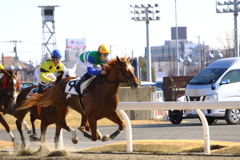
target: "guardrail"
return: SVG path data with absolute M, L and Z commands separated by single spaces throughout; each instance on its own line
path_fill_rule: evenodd
M 205 154 L 210 154 L 210 139 L 209 128 L 208 123 L 204 115 L 200 109 L 229 109 L 240 108 L 240 101 L 224 101 L 206 102 L 202 102 L 196 101 L 198 102 L 120 102 L 117 109 L 118 109 L 120 113 L 123 117 L 126 125 L 127 147 L 127 152 L 131 152 L 133 151 L 132 138 L 132 129 L 130 121 L 128 117 L 124 111 L 122 110 L 172 110 L 172 109 L 176 110 L 181 109 L 179 110 L 188 109 L 195 109 L 199 116 L 201 120 L 203 127 L 204 150 Z

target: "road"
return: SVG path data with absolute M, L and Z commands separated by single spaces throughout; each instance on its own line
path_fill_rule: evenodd
M 132 128 L 133 140 L 152 139 L 168 139 L 172 140 L 183 139 L 198 139 L 203 140 L 203 129 L 201 124 L 198 119 L 184 119 L 184 122 L 178 125 L 174 125 L 170 123 L 164 124 L 137 125 L 133 125 Z M 77 131 L 78 137 L 79 137 L 78 144 L 73 144 L 71 141 L 71 136 L 69 132 L 63 130 L 63 141 L 64 149 L 71 151 L 77 151 L 93 147 L 112 143 L 122 141 L 126 141 L 126 129 L 114 140 L 106 142 L 96 141 L 98 142 L 92 142 L 91 140 L 87 139 L 83 136 L 81 132 Z M 240 142 L 239 125 L 229 125 L 223 120 L 219 120 L 216 124 L 210 125 L 210 140 L 236 142 Z M 45 143 L 49 149 L 54 149 L 54 143 L 53 145 L 55 130 L 54 128 L 48 128 L 46 138 L 48 139 Z M 99 129 L 103 135 L 108 134 L 108 135 L 114 132 L 117 128 L 117 126 L 102 126 L 97 128 Z M 10 141 L 10 137 L 5 130 L 0 130 L 0 140 Z M 24 130 L 24 134 L 28 145 L 33 149 L 38 148 L 38 143 L 30 142 L 28 136 Z M 14 134 L 18 142 L 20 143 L 20 138 L 19 134 L 17 130 L 13 130 L 13 134 Z M 40 134 L 39 128 L 37 132 L 39 136 Z

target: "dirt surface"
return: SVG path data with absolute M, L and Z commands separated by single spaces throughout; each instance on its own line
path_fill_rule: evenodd
M 164 159 L 179 160 L 196 160 L 200 159 L 209 160 L 224 160 L 228 159 L 235 160 L 239 160 L 240 156 L 228 155 L 216 155 L 194 154 L 161 154 L 147 153 L 135 152 L 131 153 L 123 152 L 92 152 L 69 152 L 62 150 L 64 151 L 56 151 L 49 153 L 33 153 L 29 152 L 19 153 L 15 153 L 4 151 L 0 151 L 0 159 L 19 159 L 17 160 L 29 159 L 33 160 L 38 159 L 44 160 L 45 159 L 76 159 L 93 160 L 91 159 L 104 160 L 125 160 L 129 159 L 134 160 L 147 160 L 145 159 L 154 160 Z
M 147 146 L 146 144 L 142 145 L 145 151 L 145 152 L 133 151 L 135 152 L 128 153 L 124 147 L 124 151 L 116 151 L 116 149 L 112 149 L 113 151 L 104 151 L 103 149 L 97 148 L 97 151 L 86 151 L 72 152 L 68 150 L 54 151 L 50 151 L 46 149 L 42 149 L 36 150 L 29 149 L 22 151 L 16 151 L 8 150 L 7 148 L 12 146 L 12 142 L 7 142 L 1 141 L 0 146 L 2 145 L 0 152 L 0 159 L 17 159 L 21 160 L 25 159 L 29 159 L 33 160 L 38 159 L 69 159 L 90 160 L 94 159 L 99 160 L 129 160 L 127 159 L 136 160 L 147 160 L 145 159 L 154 160 L 164 159 L 179 160 L 196 160 L 200 159 L 209 160 L 224 160 L 228 159 L 235 160 L 240 160 L 240 147 L 236 149 L 237 148 L 232 146 L 233 150 L 238 150 L 239 152 L 232 154 L 221 154 L 224 152 L 216 153 L 211 152 L 211 155 L 203 154 L 203 152 L 193 153 L 195 152 L 187 153 L 184 152 L 178 153 L 165 154 L 167 153 L 146 152 Z M 141 124 L 164 123 L 168 123 L 170 122 L 150 121 L 141 121 L 141 123 L 133 120 L 133 123 Z M 159 147 L 164 149 L 167 147 L 160 143 Z M 150 148 L 155 148 L 159 145 L 154 144 L 153 146 L 147 147 Z M 187 146 L 193 146 L 188 144 Z M 151 144 L 154 142 L 152 140 Z M 120 148 L 119 146 L 116 148 Z M 234 152 L 229 152 L 232 153 Z
M 159 160 L 163 159 L 180 160 L 202 160 L 200 159 L 209 160 L 236 160 L 240 160 L 240 154 L 222 154 L 226 151 L 223 150 L 217 153 L 214 153 L 214 149 L 210 154 L 212 155 L 204 154 L 201 148 L 201 152 L 190 152 L 186 153 L 182 152 L 177 154 L 149 152 L 137 152 L 115 151 L 109 151 L 110 150 L 116 150 L 117 145 L 119 149 L 124 147 L 117 143 L 115 144 L 107 145 L 96 147 L 83 151 L 74 152 L 65 150 L 48 150 L 46 146 L 44 147 L 39 147 L 38 151 L 27 147 L 25 150 L 15 151 L 12 148 L 8 150 L 7 148 L 0 150 L 0 159 L 19 159 L 17 160 L 29 159 L 33 160 L 38 159 L 71 159 L 90 160 L 94 159 L 101 160 L 144 160 L 148 159 L 149 160 Z M 238 153 L 239 147 L 233 146 L 229 146 L 236 148 L 236 152 Z M 158 148 L 158 145 L 152 145 L 152 147 Z M 167 146 L 161 145 L 162 148 L 167 148 Z M 147 144 L 144 148 L 149 148 Z M 140 146 L 136 146 L 135 145 L 136 149 Z M 170 151 L 172 149 L 167 149 Z M 141 142 L 141 146 L 143 145 Z M 107 151 L 103 151 L 107 149 Z M 196 149 L 193 150 L 197 151 Z

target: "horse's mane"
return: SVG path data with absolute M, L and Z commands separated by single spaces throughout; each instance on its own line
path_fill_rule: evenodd
M 13 70 L 9 69 L 5 69 L 10 75 L 14 75 L 14 74 Z
M 111 70 L 112 67 L 118 63 L 117 59 L 115 58 L 114 58 L 110 60 L 104 65 L 104 69 L 108 71 Z M 127 61 L 127 58 L 126 57 L 125 57 L 118 58 L 122 61 Z

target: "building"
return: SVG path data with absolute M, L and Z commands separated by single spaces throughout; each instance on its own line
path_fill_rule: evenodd
M 175 28 L 174 26 L 171 30 L 172 34 L 172 40 L 165 40 L 164 45 L 156 46 L 152 46 L 151 49 L 151 53 L 152 63 L 154 68 L 156 72 L 165 72 L 166 77 L 167 76 L 176 76 L 176 72 L 177 68 L 176 65 L 176 61 L 180 61 L 180 59 L 184 62 L 180 63 L 179 64 L 179 71 L 180 75 L 195 75 L 198 73 L 199 69 L 205 68 L 205 63 L 206 63 L 205 59 L 207 51 L 209 50 L 209 46 L 204 44 L 199 43 L 195 44 L 193 42 L 182 38 L 187 38 L 187 36 L 186 27 L 179 27 L 178 30 L 179 39 L 177 40 L 176 41 Z M 177 48 L 179 53 L 179 57 L 177 59 Z
M 34 75 L 35 67 L 32 66 L 30 61 L 30 63 L 22 62 L 23 61 L 18 61 L 16 64 L 15 58 L 10 56 L 2 56 L 0 62 L 1 63 L 2 63 L 5 69 L 10 69 L 11 67 L 15 70 L 19 65 L 21 68 L 18 72 L 18 78 L 19 78 L 21 82 L 35 82 L 37 81 Z

